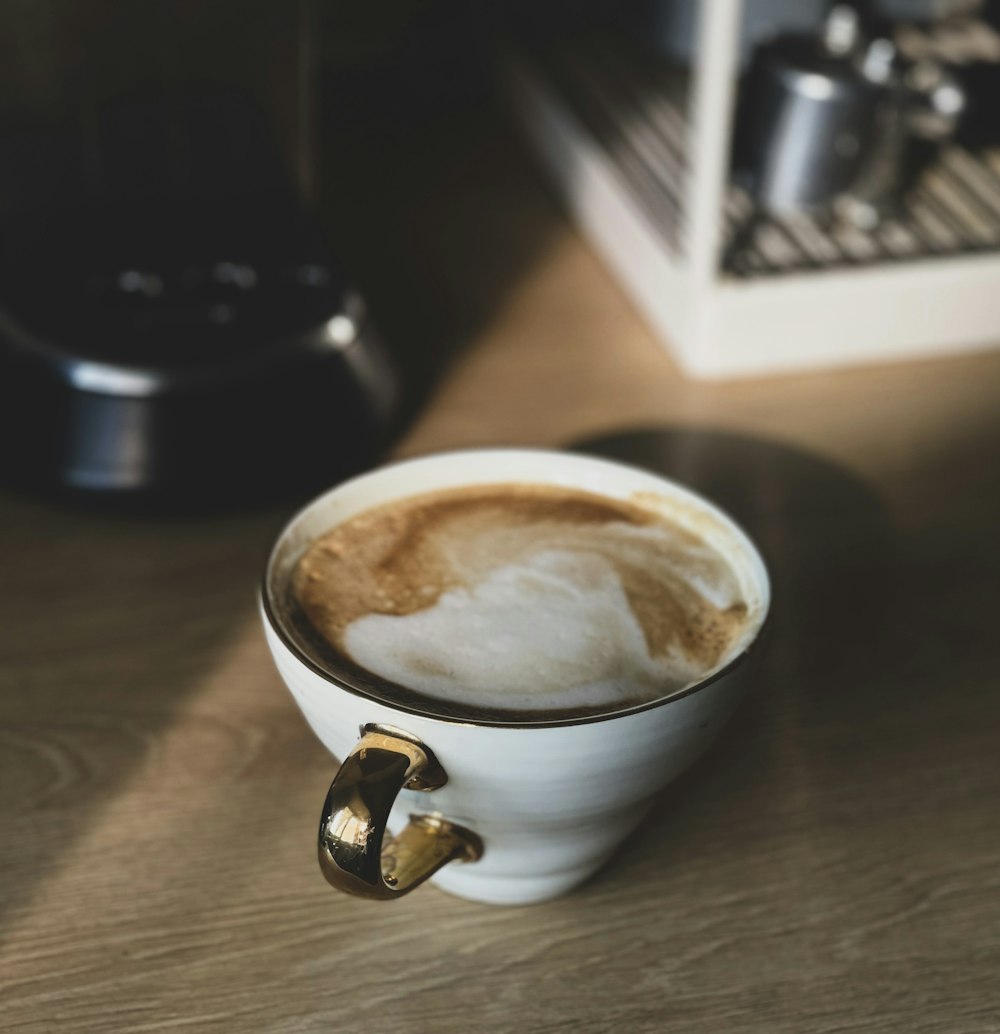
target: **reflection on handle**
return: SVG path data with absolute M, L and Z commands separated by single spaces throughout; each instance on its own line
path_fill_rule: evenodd
M 474 833 L 432 815 L 416 815 L 399 835 L 383 844 L 389 814 L 400 788 L 429 791 L 444 785 L 448 777 L 429 749 L 407 733 L 385 726 L 365 725 L 362 738 L 340 768 L 327 795 L 319 830 L 319 863 L 325 877 L 336 888 L 363 897 L 382 899 L 400 897 L 452 860 L 475 861 L 482 855 L 482 843 Z

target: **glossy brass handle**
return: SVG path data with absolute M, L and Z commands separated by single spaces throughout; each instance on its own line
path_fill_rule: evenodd
M 474 833 L 434 815 L 415 815 L 400 834 L 384 843 L 387 821 L 396 796 L 402 788 L 430 791 L 444 785 L 448 777 L 427 746 L 405 732 L 387 726 L 367 725 L 362 731 L 362 737 L 335 775 L 325 802 L 320 824 L 318 850 L 320 866 L 328 882 L 338 889 L 363 897 L 382 899 L 396 898 L 410 891 L 451 860 L 475 861 L 482 855 L 482 843 Z

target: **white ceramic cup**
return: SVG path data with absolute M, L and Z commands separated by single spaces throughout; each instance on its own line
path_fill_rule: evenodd
M 316 735 L 335 756 L 346 759 L 331 788 L 320 826 L 320 863 L 333 885 L 369 897 L 392 898 L 430 877 L 438 887 L 462 897 L 497 904 L 528 904 L 564 894 L 599 869 L 643 818 L 654 795 L 692 763 L 712 741 L 735 708 L 746 686 L 744 661 L 766 618 L 770 593 L 766 569 L 754 544 L 726 514 L 701 496 L 662 477 L 617 463 L 564 452 L 520 450 L 469 450 L 435 455 L 386 466 L 342 484 L 308 504 L 281 532 L 268 563 L 261 597 L 265 632 L 278 669 Z M 324 531 L 371 507 L 437 489 L 503 482 L 571 487 L 658 510 L 699 535 L 731 561 L 749 609 L 745 634 L 716 669 L 697 683 L 650 703 L 604 715 L 528 724 L 448 718 L 434 710 L 380 700 L 371 687 L 313 655 L 296 634 L 287 613 L 289 577 L 305 548 Z

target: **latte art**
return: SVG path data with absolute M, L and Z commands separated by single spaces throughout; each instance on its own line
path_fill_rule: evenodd
M 654 700 L 704 677 L 729 660 L 749 620 L 738 579 L 727 560 L 699 537 L 643 506 L 571 489 L 525 485 L 492 485 L 448 490 L 407 498 L 363 513 L 330 530 L 311 545 L 294 571 L 293 594 L 311 626 L 335 652 L 379 679 L 456 708 L 517 712 L 614 710 Z

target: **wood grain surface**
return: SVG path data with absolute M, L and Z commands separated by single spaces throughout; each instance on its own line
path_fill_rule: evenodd
M 551 201 L 503 130 L 464 124 L 445 133 L 449 149 L 416 151 L 404 189 L 386 168 L 368 186 L 386 195 L 373 224 L 334 204 L 329 220 L 352 245 L 361 279 L 396 335 L 420 316 L 411 346 L 438 374 L 398 454 L 485 443 L 588 444 L 590 448 L 662 469 L 715 495 L 760 539 L 776 577 L 775 625 L 757 663 L 755 690 L 709 756 L 659 798 L 649 819 L 601 874 L 567 898 L 530 908 L 497 908 L 456 900 L 428 886 L 388 906 L 339 896 L 322 882 L 313 853 L 318 808 L 336 764 L 310 733 L 270 664 L 254 607 L 259 566 L 291 503 L 256 512 L 172 519 L 96 512 L 9 492 L 0 497 L 2 560 L 0 703 L 0 1030 L 23 1032 L 580 1032 L 630 1031 L 975 1034 L 1000 1031 L 1000 641 L 996 628 L 1000 557 L 1000 355 L 715 385 L 685 382 Z

